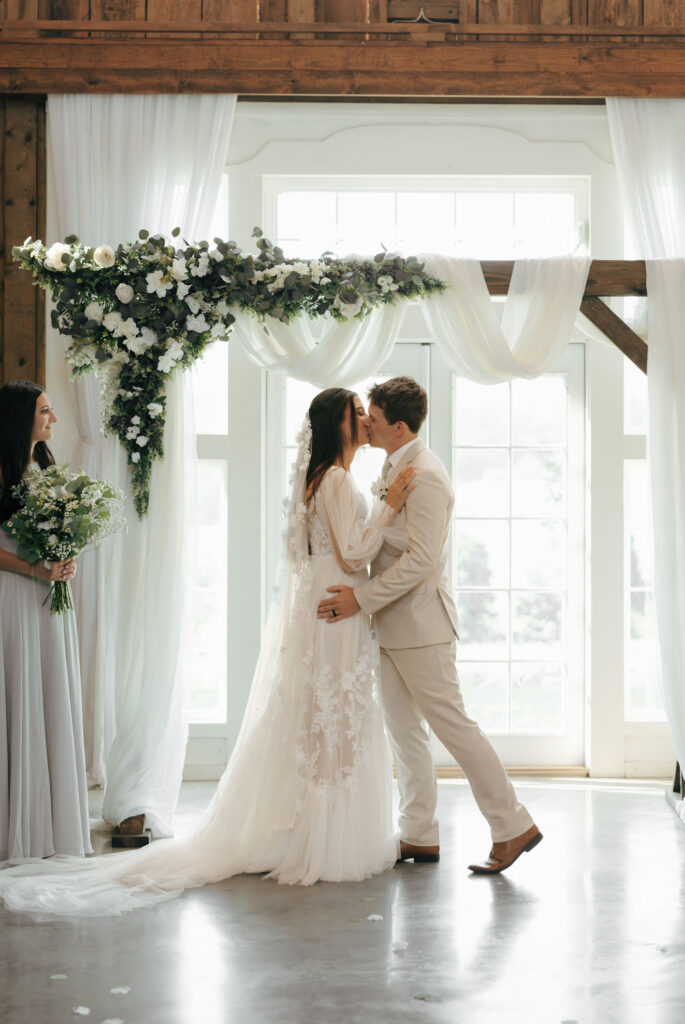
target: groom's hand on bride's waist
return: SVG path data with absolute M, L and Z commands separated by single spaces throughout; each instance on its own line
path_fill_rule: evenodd
M 356 614 L 361 610 L 353 588 L 342 585 L 327 587 L 327 592 L 332 596 L 321 601 L 318 606 L 317 617 L 332 624 Z

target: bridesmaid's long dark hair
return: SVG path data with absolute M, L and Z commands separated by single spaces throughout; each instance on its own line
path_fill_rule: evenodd
M 330 388 L 319 393 L 313 400 L 309 409 L 309 415 L 312 428 L 312 447 L 309 467 L 307 473 L 307 492 L 309 496 L 315 494 L 327 470 L 338 461 L 342 460 L 343 450 L 343 442 L 341 428 L 346 409 L 350 409 L 350 423 L 352 440 L 357 441 L 358 424 L 354 400 L 355 393 L 343 388 Z
M 6 521 L 20 505 L 12 495 L 12 490 L 21 480 L 31 458 L 31 440 L 38 399 L 45 389 L 30 381 L 9 381 L 0 388 L 0 522 Z M 34 448 L 33 459 L 42 469 L 55 462 L 53 455 L 45 442 L 37 442 Z

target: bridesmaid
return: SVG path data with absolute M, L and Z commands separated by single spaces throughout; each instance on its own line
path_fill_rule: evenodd
M 0 860 L 50 856 L 57 853 L 80 856 L 91 852 L 82 721 L 80 676 L 74 612 L 52 616 L 45 599 L 50 581 L 72 579 L 77 568 L 73 560 L 51 563 L 40 560 L 32 566 L 16 555 L 16 542 L 0 528 Z M 55 462 L 48 445 L 56 418 L 49 397 L 38 385 L 25 381 L 11 381 L 0 387 L 0 524 L 6 521 L 20 505 L 11 493 L 32 461 L 42 469 Z

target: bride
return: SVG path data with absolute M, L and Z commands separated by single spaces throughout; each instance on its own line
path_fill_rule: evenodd
M 291 479 L 280 590 L 272 608 L 238 741 L 211 802 L 195 832 L 188 837 L 160 841 L 142 850 L 83 861 L 66 858 L 27 862 L 0 871 L 0 892 L 9 908 L 18 911 L 81 915 L 117 914 L 176 896 L 182 891 L 246 872 L 266 872 L 280 883 L 309 885 L 317 881 L 359 881 L 393 866 L 398 852 L 393 823 L 392 773 L 377 691 L 377 648 L 365 616 L 352 616 L 332 629 L 317 617 L 317 606 L 330 584 L 358 585 L 412 488 L 413 468 L 403 471 L 389 488 L 385 503 L 377 502 L 370 517 L 349 472 L 355 453 L 368 440 L 361 421 L 366 413 L 357 394 L 334 387 L 315 396 L 303 426 Z

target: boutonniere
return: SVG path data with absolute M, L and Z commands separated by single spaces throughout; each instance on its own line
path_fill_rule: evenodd
M 388 481 L 380 477 L 371 484 L 371 492 L 376 499 L 385 502 L 388 494 Z

